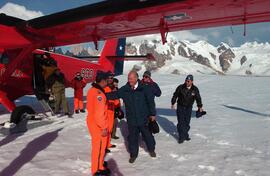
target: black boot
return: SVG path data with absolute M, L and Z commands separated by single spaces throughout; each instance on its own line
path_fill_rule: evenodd
M 81 114 L 82 113 L 85 113 L 85 110 L 84 109 L 80 109 Z
M 96 176 L 109 176 L 111 172 L 110 169 L 106 168 L 108 169 L 103 170 L 99 170 L 93 175 Z
M 116 148 L 116 146 L 117 145 L 113 144 L 108 148 Z
M 178 143 L 181 144 L 184 142 L 184 139 L 179 138 Z
M 104 161 L 103 166 L 106 168 L 108 168 L 108 162 L 106 161 Z
M 129 162 L 130 163 L 134 163 L 137 157 L 130 157 Z
M 192 139 L 189 137 L 188 137 L 184 140 L 189 141 Z
M 66 115 L 70 118 L 73 118 L 72 114 L 71 114 L 67 112 L 67 113 L 64 114 Z
M 156 153 L 153 151 L 148 153 L 150 154 L 151 157 L 156 157 Z
M 119 139 L 119 137 L 117 136 L 113 136 L 110 138 L 115 139 Z
M 79 110 L 75 110 L 75 113 L 78 114 L 79 112 Z

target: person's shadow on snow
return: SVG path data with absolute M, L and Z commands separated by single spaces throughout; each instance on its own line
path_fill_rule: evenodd
M 176 116 L 176 110 L 172 109 L 164 108 L 158 108 L 156 109 L 157 115 L 170 116 Z
M 268 117 L 270 116 L 270 114 L 263 113 L 254 111 L 247 109 L 246 109 L 239 107 L 228 105 L 223 105 L 224 107 L 229 108 L 235 110 L 237 110 L 249 113 L 254 114 L 259 116 Z
M 128 129 L 128 125 L 126 121 L 127 120 L 121 120 L 118 124 L 120 128 L 121 135 L 123 136 L 124 142 L 126 149 L 127 152 L 129 152 L 128 145 L 128 133 L 129 135 Z
M 160 115 L 158 115 L 156 119 L 157 119 L 157 121 L 160 126 L 165 132 L 169 134 L 177 140 L 175 141 L 178 141 L 178 137 L 177 126 L 171 121 L 164 117 Z
M 17 134 L 12 134 L 8 135 L 0 141 L 0 147 L 5 145 L 13 141 L 24 134 L 25 133 L 19 133 Z M 4 133 L 8 134 L 9 133 L 9 129 L 6 129 L 6 132 Z
M 176 123 L 177 123 L 177 119 L 176 110 L 163 108 L 157 108 L 157 118 L 156 116 L 157 121 L 160 126 L 165 132 L 169 134 L 176 139 L 177 142 L 179 137 L 178 138 L 177 124 L 174 124 L 173 122 L 168 119 L 173 118 L 175 118 Z M 191 118 L 196 118 L 196 111 L 192 110 L 192 113 Z M 163 117 L 166 116 L 168 117 Z
M 54 131 L 50 132 L 49 132 L 33 140 L 29 143 L 27 145 L 20 153 L 20 155 L 15 159 L 5 168 L 0 172 L 0 175 L 6 176 L 11 175 L 16 175 L 16 172 L 25 164 L 32 160 L 40 151 L 42 151 L 48 147 L 58 136 L 58 133 L 64 128 L 61 128 Z
M 128 129 L 128 125 L 126 121 L 127 120 L 121 120 L 118 124 L 120 128 L 121 133 L 123 137 L 125 146 L 126 147 L 126 151 L 129 152 L 128 143 L 128 136 L 129 132 Z M 144 141 L 143 140 L 141 134 L 139 137 L 139 142 L 138 140 L 139 146 L 139 147 L 143 148 L 146 152 L 148 152 L 147 147 Z
M 157 111 L 157 115 L 169 116 L 173 116 L 177 119 L 176 109 L 161 108 L 157 108 L 156 111 Z M 191 118 L 196 118 L 196 111 L 192 110 Z
M 123 176 L 123 174 L 121 173 L 115 160 L 111 158 L 111 159 L 108 160 L 108 166 L 111 171 L 111 174 L 109 175 L 114 176 Z

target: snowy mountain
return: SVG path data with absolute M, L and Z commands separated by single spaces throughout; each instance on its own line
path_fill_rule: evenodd
M 188 41 L 177 41 L 172 38 L 163 46 L 160 40 L 151 40 L 137 39 L 129 38 L 127 42 L 126 51 L 127 55 L 143 55 L 151 52 L 157 60 L 154 62 L 136 62 L 135 68 L 138 70 L 145 69 L 155 71 L 161 73 L 186 74 L 190 73 L 197 74 L 195 73 L 210 74 L 243 75 L 270 75 L 270 43 L 260 44 L 256 42 L 251 43 L 247 43 L 239 47 L 230 47 L 227 43 L 222 43 L 218 46 L 214 46 L 205 41 L 198 41 L 193 43 Z M 126 71 L 133 67 L 134 63 L 126 63 L 125 66 L 127 67 Z
M 192 42 L 184 40 L 182 41 L 178 41 L 171 37 L 165 45 L 154 35 L 151 37 L 133 37 L 127 39 L 126 51 L 126 55 L 145 55 L 151 52 L 157 61 L 144 61 L 146 62 L 139 61 L 125 62 L 124 71 L 126 73 L 133 69 L 140 71 L 148 70 L 160 73 L 169 74 L 167 73 L 176 74 L 209 74 L 232 75 L 247 75 L 270 76 L 270 44 L 268 43 L 260 44 L 256 42 L 250 43 L 246 43 L 239 47 L 231 47 L 227 44 L 222 42 L 217 46 L 212 45 L 206 41 L 202 41 Z M 56 49 L 57 53 L 68 55 L 70 56 L 74 55 L 83 56 L 98 55 L 101 53 L 90 47 L 85 47 L 82 45 L 73 45 L 70 50 L 63 52 L 61 48 Z

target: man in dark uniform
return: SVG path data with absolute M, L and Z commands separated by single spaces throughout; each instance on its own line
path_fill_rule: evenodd
M 160 97 L 161 95 L 161 90 L 157 83 L 152 80 L 151 77 L 151 72 L 149 71 L 145 71 L 143 75 L 142 84 L 147 85 L 149 85 L 152 91 L 156 97 Z
M 126 115 L 129 133 L 128 138 L 128 145 L 130 156 L 129 162 L 132 163 L 136 160 L 139 150 L 139 134 L 141 133 L 151 157 L 156 157 L 155 148 L 155 141 L 154 137 L 151 133 L 148 128 L 148 121 L 151 120 L 151 121 L 155 120 L 156 111 L 155 108 L 154 95 L 149 87 L 144 85 L 139 81 L 137 72 L 131 71 L 128 75 L 128 83 L 117 91 L 110 93 L 106 95 L 108 99 L 113 99 L 122 98 L 125 105 Z
M 172 109 L 176 109 L 174 105 L 177 100 L 177 121 L 178 119 L 177 129 L 179 134 L 179 138 L 178 143 L 182 143 L 186 140 L 189 141 L 190 139 L 188 132 L 190 129 L 190 124 L 192 109 L 193 104 L 196 99 L 196 101 L 199 113 L 203 111 L 202 106 L 201 95 L 200 97 L 199 89 L 194 85 L 193 84 L 193 77 L 192 75 L 188 75 L 185 80 L 185 83 L 178 86 L 172 97 L 171 101 Z

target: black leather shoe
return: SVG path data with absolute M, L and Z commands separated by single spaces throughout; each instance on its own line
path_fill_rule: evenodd
M 153 151 L 154 152 L 149 152 L 150 156 L 152 157 L 156 157 L 156 153 Z
M 181 144 L 185 141 L 183 139 L 179 139 L 178 142 L 180 144 Z
M 105 153 L 110 153 L 111 152 L 108 148 L 107 150 L 106 148 Z
M 108 169 L 103 170 L 99 170 L 93 175 L 96 176 L 109 176 L 111 172 L 110 169 L 106 168 Z
M 192 139 L 189 137 L 188 137 L 184 140 L 189 141 Z
M 136 159 L 136 157 L 131 157 L 130 156 L 129 163 L 134 163 Z
M 68 113 L 65 113 L 65 116 L 66 114 L 69 118 L 73 118 L 72 114 Z
M 79 110 L 75 110 L 75 113 L 78 114 L 79 112 Z
M 116 146 L 117 145 L 113 144 L 108 148 L 116 148 Z
M 115 139 L 119 139 L 119 137 L 117 136 L 113 136 L 110 138 Z

